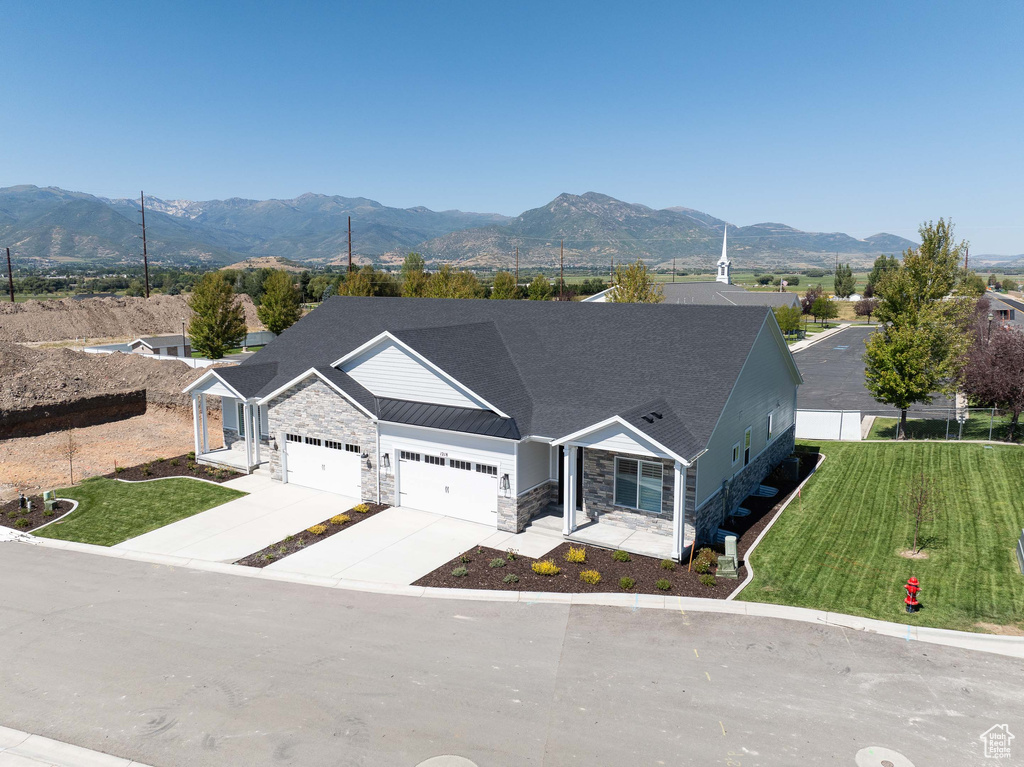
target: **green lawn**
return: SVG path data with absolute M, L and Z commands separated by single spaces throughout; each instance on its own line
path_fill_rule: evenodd
M 74 487 L 57 490 L 57 497 L 77 500 L 80 504 L 74 512 L 60 521 L 32 533 L 37 536 L 106 546 L 113 545 L 245 495 L 245 493 L 221 486 L 188 478 L 177 478 L 132 484 L 104 478 L 92 478 Z
M 951 414 L 948 426 L 948 439 L 981 440 L 994 440 L 1007 441 L 1010 416 L 997 414 L 993 420 L 988 412 L 971 412 L 968 419 L 964 424 L 961 435 L 960 425 L 955 419 L 955 412 Z M 936 412 L 933 418 L 907 418 L 907 439 L 947 439 L 947 422 L 944 414 Z M 875 417 L 871 427 L 867 439 L 895 439 L 899 419 Z M 1020 442 L 1022 435 L 1022 430 L 1018 426 L 1014 442 Z
M 802 499 L 792 502 L 750 558 L 756 577 L 737 598 L 827 610 L 886 620 L 962 630 L 985 630 L 979 623 L 1024 626 L 1024 576 L 1019 572 L 1014 549 L 1024 523 L 1024 507 L 1019 496 L 1024 484 L 1024 451 L 1017 447 L 938 443 L 828 443 L 800 443 L 818 448 L 828 458 L 804 489 Z M 912 476 L 922 472 L 944 499 L 941 516 L 926 530 L 928 560 L 910 560 L 898 554 L 912 545 L 912 520 L 900 510 L 899 501 Z M 921 579 L 923 609 L 912 617 L 904 612 L 903 585 L 911 574 Z

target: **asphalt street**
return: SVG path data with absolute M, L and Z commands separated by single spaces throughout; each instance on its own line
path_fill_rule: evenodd
M 413 765 L 440 754 L 457 754 L 481 765 L 751 765 L 854 764 L 854 754 L 868 745 L 895 749 L 919 766 L 973 764 L 982 761 L 980 734 L 997 722 L 1024 733 L 1024 668 L 1014 659 L 787 621 L 673 611 L 393 597 L 246 578 L 9 543 L 0 545 L 0 724 L 162 767 L 217 765 Z
M 899 412 L 876 401 L 866 389 L 864 364 L 865 340 L 876 328 L 863 326 L 852 326 L 794 354 L 804 382 L 798 389 L 798 408 L 817 410 L 853 410 L 880 415 Z M 915 406 L 915 410 L 953 407 L 947 398 L 938 395 L 930 406 Z

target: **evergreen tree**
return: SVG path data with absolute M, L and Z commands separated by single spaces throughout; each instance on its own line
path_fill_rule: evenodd
M 300 296 L 289 274 L 282 270 L 276 270 L 263 280 L 263 294 L 262 301 L 257 310 L 257 316 L 266 328 L 277 335 L 295 323 L 301 316 Z
M 188 304 L 193 312 L 188 328 L 192 349 L 211 359 L 220 359 L 230 349 L 240 345 L 245 337 L 247 330 L 244 310 L 236 298 L 232 285 L 217 272 L 209 272 L 198 282 L 188 300 Z
M 837 268 L 834 283 L 835 295 L 839 298 L 847 298 L 854 292 L 855 282 L 851 266 L 840 264 Z

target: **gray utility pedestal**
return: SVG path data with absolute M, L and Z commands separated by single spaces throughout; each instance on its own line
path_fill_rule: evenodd
M 55 502 L 55 491 L 51 490 L 43 492 L 44 509 L 47 511 L 53 511 L 54 506 Z
M 733 579 L 738 579 L 738 570 L 737 539 L 735 535 L 730 535 L 725 538 L 725 556 L 718 556 L 718 563 L 717 576 Z

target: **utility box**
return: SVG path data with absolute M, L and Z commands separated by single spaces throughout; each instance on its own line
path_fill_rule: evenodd
M 44 509 L 47 511 L 53 511 L 54 506 L 55 502 L 55 491 L 51 490 L 43 492 Z
M 735 535 L 728 535 L 725 539 L 725 556 L 718 556 L 718 567 L 716 575 L 724 578 L 737 579 L 738 573 L 737 539 Z
M 799 457 L 795 455 L 791 455 L 782 462 L 782 469 L 785 479 L 792 482 L 798 482 L 800 471 L 800 461 Z

